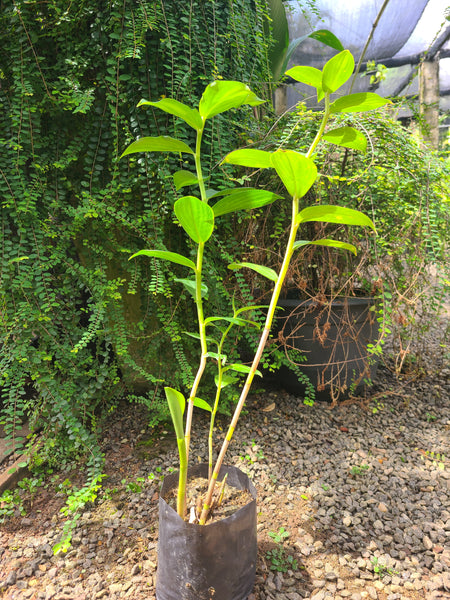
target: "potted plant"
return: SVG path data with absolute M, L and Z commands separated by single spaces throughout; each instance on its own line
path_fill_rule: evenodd
M 207 86 L 197 108 L 191 108 L 173 99 L 166 98 L 156 102 L 141 101 L 140 105 L 155 107 L 182 119 L 193 128 L 196 138 L 195 147 L 191 147 L 183 141 L 166 136 L 139 139 L 126 148 L 123 157 L 138 152 L 175 152 L 189 156 L 193 169 L 175 172 L 174 179 L 176 187 L 198 186 L 199 194 L 182 196 L 174 204 L 174 214 L 189 239 L 195 258 L 163 249 L 140 250 L 131 257 L 144 256 L 168 261 L 192 276 L 177 279 L 192 294 L 197 310 L 197 331 L 188 333 L 198 339 L 200 358 L 196 376 L 187 400 L 181 391 L 166 386 L 165 391 L 176 435 L 179 453 L 179 473 L 173 478 L 166 478 L 161 492 L 157 584 L 157 600 L 193 599 L 218 597 L 222 600 L 245 600 L 253 587 L 256 562 L 256 492 L 246 476 L 236 468 L 224 466 L 224 459 L 268 340 L 278 302 L 292 257 L 301 248 L 309 244 L 333 247 L 356 252 L 356 248 L 345 241 L 326 238 L 309 241 L 296 239 L 300 226 L 305 223 L 331 223 L 376 229 L 371 219 L 357 210 L 331 205 L 313 205 L 300 209 L 300 203 L 317 179 L 317 169 L 313 158 L 320 141 L 360 148 L 361 135 L 349 126 L 324 132 L 333 115 L 343 112 L 368 111 L 387 102 L 374 93 L 352 94 L 331 101 L 330 97 L 351 77 L 355 63 L 350 52 L 344 49 L 326 63 L 323 70 L 298 66 L 295 78 L 314 87 L 320 100 L 324 100 L 325 108 L 315 137 L 306 154 L 290 150 L 265 151 L 253 149 L 238 149 L 227 155 L 223 162 L 255 169 L 274 169 L 290 196 L 291 215 L 288 239 L 283 250 L 284 257 L 279 272 L 264 265 L 237 260 L 228 266 L 233 270 L 246 268 L 269 280 L 273 287 L 265 322 L 251 366 L 243 364 L 228 364 L 224 349 L 231 327 L 255 327 L 250 314 L 258 307 L 250 306 L 236 307 L 234 303 L 230 315 L 207 315 L 205 308 L 207 291 L 204 280 L 205 245 L 212 239 L 216 220 L 232 212 L 259 208 L 283 198 L 271 191 L 252 188 L 234 188 L 213 192 L 206 189 L 201 157 L 201 145 L 206 123 L 217 115 L 244 105 L 256 106 L 262 102 L 245 84 L 233 81 L 215 81 Z M 209 465 L 188 468 L 194 407 L 211 412 L 211 433 L 221 390 L 230 380 L 229 373 L 244 373 L 246 379 L 222 446 L 213 466 L 211 442 Z M 225 487 L 228 483 L 233 488 L 248 490 L 248 499 L 236 513 L 211 523 L 212 512 L 221 505 Z M 217 394 L 209 403 L 198 396 L 207 361 L 214 361 L 217 367 Z M 194 495 L 193 504 L 186 506 L 190 476 L 204 478 L 205 488 Z M 176 488 L 176 510 L 169 505 L 168 492 Z

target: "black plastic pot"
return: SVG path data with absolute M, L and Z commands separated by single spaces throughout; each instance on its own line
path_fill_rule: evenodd
M 223 466 L 219 475 L 219 482 L 227 472 L 227 484 L 239 489 L 249 490 L 253 500 L 232 515 L 219 521 L 203 526 L 184 522 L 163 498 L 167 492 L 178 485 L 178 473 L 171 474 L 164 479 L 159 500 L 159 524 L 158 561 L 156 591 L 157 600 L 246 600 L 254 587 L 257 551 L 256 519 L 256 490 L 249 478 L 241 470 L 231 466 Z M 208 467 L 205 463 L 189 468 L 188 477 L 208 477 Z
M 305 362 L 295 361 L 301 372 L 307 375 L 316 390 L 316 399 L 324 400 L 344 398 L 350 390 L 355 393 L 359 392 L 375 377 L 379 360 L 368 351 L 368 345 L 376 342 L 379 330 L 376 314 L 373 310 L 376 301 L 371 297 L 337 299 L 325 304 L 320 304 L 313 300 L 303 300 L 283 299 L 277 303 L 284 310 L 278 312 L 276 329 L 282 333 L 286 347 L 301 351 L 306 358 Z M 278 374 L 283 385 L 290 392 L 300 394 L 305 393 L 305 387 L 293 371 L 286 367 L 282 367 Z

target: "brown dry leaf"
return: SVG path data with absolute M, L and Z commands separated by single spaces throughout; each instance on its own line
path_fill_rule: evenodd
M 273 403 L 269 405 L 262 409 L 263 412 L 269 412 L 274 410 L 276 405 L 274 404 L 276 403 Z

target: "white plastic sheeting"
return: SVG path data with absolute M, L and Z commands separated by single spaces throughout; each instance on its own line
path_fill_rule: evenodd
M 373 60 L 389 67 L 385 80 L 380 83 L 376 91 L 382 95 L 413 95 L 418 93 L 417 66 L 422 57 L 434 53 L 440 60 L 440 80 L 441 108 L 446 108 L 450 91 L 450 22 L 446 18 L 450 4 L 450 0 L 389 0 L 387 5 L 374 31 L 363 60 L 362 73 L 368 60 Z M 291 40 L 318 29 L 328 29 L 338 37 L 344 46 L 352 51 L 356 61 L 360 58 L 381 8 L 384 0 L 316 0 L 315 4 L 322 18 L 311 12 L 305 14 L 305 9 L 300 9 L 298 0 L 290 0 L 286 5 Z M 308 39 L 297 47 L 290 64 L 304 64 L 321 68 L 326 60 L 337 52 L 314 40 Z M 311 91 L 300 85 L 288 91 L 288 106 L 294 105 L 300 98 Z M 357 77 L 353 91 L 365 91 L 370 87 L 369 77 Z

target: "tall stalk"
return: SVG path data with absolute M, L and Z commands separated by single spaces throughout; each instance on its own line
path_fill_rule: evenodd
M 249 373 L 247 377 L 225 438 L 218 456 L 212 475 L 210 479 L 199 522 L 201 524 L 205 524 L 209 514 L 216 482 L 226 453 L 230 444 L 242 410 L 244 406 L 269 336 L 278 302 L 294 250 L 295 241 L 300 222 L 298 218 L 299 210 L 299 198 L 294 196 L 292 200 L 292 211 L 289 237 L 281 267 L 273 291 L 264 327 Z M 330 115 L 329 104 L 329 93 L 325 97 L 326 108 L 318 132 L 305 156 L 310 157 L 320 141 Z
M 204 251 L 205 243 L 199 242 L 197 250 L 197 258 L 195 276 L 195 302 L 197 309 L 197 316 L 201 350 L 201 354 L 199 366 L 190 393 L 188 401 L 187 410 L 185 432 L 184 438 L 185 442 L 186 462 L 188 465 L 194 401 L 203 375 L 206 367 L 206 358 L 208 350 L 207 345 L 202 293 L 202 275 Z M 194 158 L 199 188 L 202 202 L 207 202 L 206 192 L 201 163 L 201 145 L 203 133 L 203 128 L 197 131 L 196 148 Z M 182 487 L 185 491 L 187 478 L 187 468 L 183 473 L 180 467 L 180 477 L 179 488 Z

